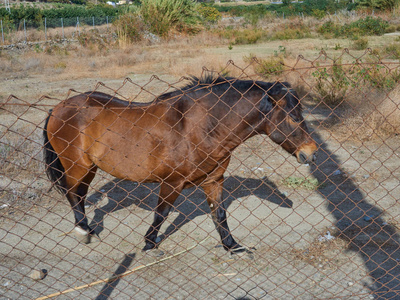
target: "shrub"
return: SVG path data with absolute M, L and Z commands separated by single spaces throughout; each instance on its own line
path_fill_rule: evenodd
M 347 25 L 343 25 L 342 32 L 345 33 L 349 31 L 358 31 L 360 35 L 383 35 L 390 24 L 388 22 L 383 20 L 379 17 L 375 18 L 368 16 L 366 18 L 362 18 L 358 20 Z
M 374 9 L 383 10 L 390 10 L 394 8 L 399 5 L 399 0 L 359 0 L 357 4 L 361 7 L 365 7 Z
M 280 40 L 299 39 L 311 37 L 311 33 L 309 29 L 310 28 L 305 27 L 293 28 L 288 28 L 288 27 L 274 33 L 271 38 L 274 40 Z
M 398 43 L 393 43 L 389 45 L 388 45 L 384 48 L 384 52 L 389 55 L 390 58 L 400 59 L 400 44 Z
M 245 29 L 240 31 L 236 31 L 235 35 L 234 44 L 254 44 L 262 38 L 264 33 L 262 30 L 252 29 Z
M 260 40 L 267 38 L 266 33 L 264 30 L 254 29 L 249 29 L 249 28 L 238 30 L 230 28 L 226 28 L 225 30 L 219 31 L 218 30 L 218 34 L 222 37 L 230 40 L 230 44 L 232 45 L 249 44 L 254 44 Z
M 347 74 L 340 61 L 330 67 L 317 68 L 312 74 L 316 82 L 315 90 L 318 96 L 318 100 L 322 101 L 329 105 L 338 105 L 342 102 L 347 91 L 351 84 L 351 81 L 347 78 Z
M 341 25 L 339 25 L 331 21 L 327 21 L 329 22 L 326 22 L 318 28 L 317 32 L 321 34 L 326 38 L 338 37 L 340 35 Z
M 205 22 L 215 24 L 213 23 L 217 23 L 220 20 L 222 16 L 221 14 L 215 7 L 203 5 L 200 5 L 197 10 L 200 15 Z
M 365 50 L 368 46 L 368 39 L 364 37 L 357 37 L 353 39 L 353 41 L 352 45 L 353 49 L 358 50 Z
M 145 26 L 142 20 L 138 14 L 126 14 L 122 15 L 113 22 L 113 25 L 118 38 L 118 40 L 121 46 L 124 46 L 133 42 L 141 41 Z
M 246 63 L 250 63 L 253 64 L 254 71 L 259 75 L 265 78 L 270 78 L 270 77 L 275 75 L 279 75 L 283 72 L 284 68 L 284 60 L 282 55 L 272 56 L 266 59 L 261 59 L 252 54 L 248 56 L 243 57 L 243 59 Z
M 317 10 L 325 12 L 327 11 L 331 13 L 333 13 L 338 10 L 346 8 L 346 1 L 328 0 L 304 0 L 304 6 L 307 13 L 313 12 L 313 10 Z
M 321 19 L 325 17 L 326 13 L 325 10 L 317 9 L 312 9 L 312 16 L 316 17 L 317 19 Z
M 360 83 L 360 82 L 368 84 L 374 88 L 387 91 L 394 89 L 400 78 L 400 74 L 399 69 L 391 70 L 383 66 L 379 63 L 369 63 L 362 66 L 358 71 L 353 74 L 354 82 Z
M 349 37 L 353 37 L 369 35 L 383 35 L 386 31 L 389 26 L 388 22 L 383 20 L 380 18 L 375 18 L 368 16 L 368 17 L 360 19 L 351 23 L 342 25 L 336 24 L 331 21 L 324 23 L 318 30 L 318 32 L 326 37 L 332 37 L 332 35 L 337 38 L 342 36 Z
M 197 4 L 191 0 L 146 0 L 148 1 L 143 1 L 140 9 L 140 13 L 145 23 L 149 24 L 150 31 L 161 36 L 166 36 L 172 28 L 182 31 L 193 32 L 198 30 L 198 21 Z

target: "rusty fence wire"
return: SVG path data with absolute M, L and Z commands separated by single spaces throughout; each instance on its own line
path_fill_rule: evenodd
M 370 51 L 356 58 L 345 50 L 339 58 L 331 58 L 324 53 L 311 60 L 301 57 L 290 66 L 280 65 L 271 69 L 267 60 L 254 59 L 243 69 L 230 61 L 222 72 L 202 71 L 208 80 L 182 78 L 179 82 L 170 83 L 154 76 L 143 86 L 127 78 L 116 91 L 99 82 L 93 91 L 110 95 L 91 93 L 83 95 L 71 89 L 64 100 L 46 97 L 33 101 L 10 96 L 0 107 L 0 299 L 11 299 L 187 299 L 400 299 L 400 203 L 400 110 L 400 63 L 389 58 L 382 60 Z M 43 129 L 53 133 L 53 151 L 61 157 L 69 157 L 69 165 L 60 171 L 64 181 L 79 180 L 71 172 L 77 166 L 86 170 L 85 176 L 91 172 L 82 161 L 89 159 L 100 167 L 90 185 L 84 206 L 89 228 L 99 236 L 81 242 L 85 232 L 75 230 L 74 214 L 67 199 L 47 177 L 43 154 Z M 216 190 L 201 188 L 217 177 L 213 170 L 225 167 L 221 208 L 225 210 L 232 237 L 247 251 L 235 254 L 225 250 L 209 212 L 216 207 L 206 204 Z M 180 193 L 155 240 L 159 250 L 143 252 L 146 242 L 144 237 L 153 223 L 155 210 L 160 212 L 175 191 Z M 308 137 L 297 114 L 300 109 L 300 102 L 308 131 L 318 148 L 313 163 L 311 149 L 303 164 L 299 153 L 292 155 L 283 149 L 283 144 L 297 141 L 297 150 Z M 209 161 L 218 149 L 231 161 Z M 160 182 L 171 189 L 158 204 Z M 261 133 L 260 124 L 271 126 L 270 136 Z M 191 152 L 182 152 L 188 138 L 193 146 Z M 75 212 L 79 204 L 79 191 L 74 190 Z M 186 182 L 182 193 L 172 182 Z M 52 112 L 53 120 L 45 125 L 49 110 L 57 106 Z M 166 145 L 175 145 L 174 152 L 165 155 Z M 196 140 L 204 131 L 206 123 L 209 129 L 203 140 Z M 163 136 L 153 136 L 158 128 L 163 128 Z M 139 110 L 132 121 L 129 110 Z M 95 122 L 102 131 L 90 130 Z M 102 155 L 91 152 L 94 148 L 103 150 Z M 187 125 L 193 126 L 188 134 L 183 134 Z M 211 149 L 200 148 L 207 140 Z M 171 166 L 172 162 L 180 159 L 182 164 Z M 128 106 L 115 98 L 134 103 Z M 204 174 L 193 179 L 199 170 Z M 251 127 L 244 138 L 241 133 Z M 190 165 L 194 156 L 198 164 Z M 81 100 L 67 102 L 70 97 Z M 220 114 L 228 106 L 226 116 Z M 234 141 L 235 145 L 220 147 Z M 281 141 L 276 136 L 286 134 Z M 153 101 L 150 105 L 137 103 Z

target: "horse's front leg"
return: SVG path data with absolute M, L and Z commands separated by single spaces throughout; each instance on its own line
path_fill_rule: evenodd
M 163 223 L 166 219 L 169 213 L 174 202 L 177 198 L 182 190 L 182 187 L 176 187 L 167 183 L 162 183 L 160 187 L 160 192 L 157 206 L 155 211 L 153 223 L 152 224 L 145 235 L 145 246 L 142 251 L 150 250 L 158 247 L 156 240 L 158 234 L 161 227 Z
M 221 238 L 224 249 L 233 253 L 237 253 L 247 251 L 247 249 L 243 247 L 236 242 L 231 234 L 230 230 L 228 226 L 226 214 L 226 208 L 222 200 L 223 188 L 223 177 L 218 180 L 202 185 L 207 197 L 207 201 L 211 210 L 212 219 Z

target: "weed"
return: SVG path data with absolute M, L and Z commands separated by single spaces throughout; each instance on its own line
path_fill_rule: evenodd
M 324 10 L 320 9 L 312 9 L 312 16 L 316 17 L 317 19 L 321 19 L 325 17 L 326 13 Z
M 202 18 L 204 22 L 214 24 L 218 22 L 222 17 L 221 13 L 214 7 L 203 4 L 196 9 Z
M 274 50 L 274 56 L 278 56 L 283 55 L 285 57 L 287 56 L 286 47 L 280 45 L 278 48 L 278 50 Z
M 314 178 L 308 178 L 291 176 L 282 180 L 282 184 L 289 187 L 294 188 L 294 189 L 301 188 L 309 190 L 314 190 L 318 189 L 319 185 L 318 179 Z
M 371 35 L 383 35 L 386 31 L 389 26 L 388 22 L 383 20 L 380 18 L 375 18 L 368 16 L 368 17 L 360 19 L 351 23 L 342 25 L 329 21 L 323 24 L 317 31 L 326 38 L 337 37 L 353 37 Z
M 393 43 L 389 45 L 388 45 L 384 48 L 384 52 L 388 55 L 389 55 L 389 58 L 400 59 L 400 44 L 398 43 Z
M 373 63 L 371 64 L 365 65 L 361 68 L 360 68 L 358 72 L 354 74 L 354 81 L 367 83 L 373 87 L 379 89 L 388 91 L 394 89 L 400 79 L 400 71 L 396 69 L 395 70 L 391 70 L 385 67 L 378 63 Z
M 117 35 L 120 46 L 124 47 L 134 42 L 140 41 L 143 37 L 143 33 L 145 28 L 145 25 L 139 15 L 135 14 L 125 14 L 116 19 L 113 23 L 114 28 Z
M 162 36 L 167 36 L 171 29 L 175 29 L 179 31 L 183 31 L 192 33 L 198 31 L 198 22 L 199 20 L 197 10 L 198 4 L 191 0 L 146 0 L 148 1 L 143 1 L 140 10 L 140 14 L 146 24 L 148 24 L 152 33 Z
M 352 48 L 356 50 L 365 50 L 368 46 L 368 39 L 365 37 L 357 37 L 353 39 Z
M 316 81 L 315 89 L 319 97 L 319 100 L 331 105 L 337 105 L 342 102 L 347 91 L 350 86 L 351 82 L 348 78 L 346 71 L 343 67 L 340 60 L 339 62 L 335 64 L 330 67 L 317 68 L 317 70 L 312 73 L 312 75 Z
M 60 69 L 58 70 L 65 69 L 67 67 L 66 63 L 62 61 L 59 62 L 54 65 L 55 70 L 56 69 Z
M 258 41 L 264 36 L 264 32 L 262 30 L 254 29 L 243 29 L 245 30 L 236 31 L 234 34 L 235 38 L 234 40 L 234 44 L 254 44 Z
M 339 44 L 335 44 L 335 45 L 334 49 L 337 50 L 343 49 L 341 48 L 343 47 Z
M 273 56 L 269 58 L 265 59 L 261 59 L 252 54 L 248 56 L 243 57 L 243 60 L 247 63 L 252 63 L 253 65 L 254 71 L 259 75 L 265 78 L 269 78 L 273 75 L 278 75 L 282 73 L 283 71 L 284 61 L 282 55 L 277 56 Z
M 273 34 L 271 38 L 273 40 L 279 40 L 300 39 L 307 38 L 311 37 L 311 32 L 309 28 L 304 26 L 301 26 L 297 28 L 292 28 L 288 27 L 278 31 Z

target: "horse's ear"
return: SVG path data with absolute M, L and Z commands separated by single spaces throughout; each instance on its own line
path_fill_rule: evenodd
M 272 109 L 273 107 L 273 103 L 271 101 L 271 97 L 266 93 L 265 93 L 260 102 L 259 107 L 260 112 L 264 113 L 265 114 L 269 113 Z
M 268 92 L 273 103 L 273 105 L 277 105 L 283 107 L 286 105 L 286 96 L 288 92 L 291 88 L 291 85 L 287 82 L 283 82 L 281 83 L 276 83 Z

